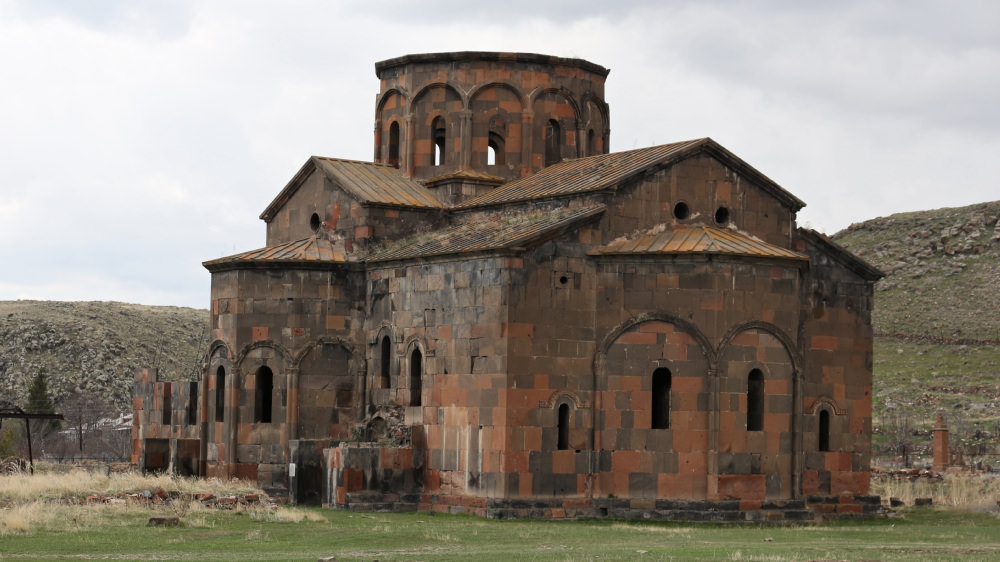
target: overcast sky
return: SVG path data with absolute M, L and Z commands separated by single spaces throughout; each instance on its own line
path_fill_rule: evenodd
M 1000 151 L 1000 2 L 750 1 L 743 2 L 591 1 L 474 2 L 404 1 L 114 1 L 0 0 L 0 257 L 0 299 L 113 300 L 146 304 L 208 307 L 210 276 L 200 262 L 264 246 L 265 227 L 258 216 L 310 155 L 372 160 L 376 61 L 411 53 L 468 50 L 533 52 L 583 58 L 611 69 L 605 93 L 611 109 L 611 151 L 710 136 L 807 203 L 799 223 L 831 234 L 855 222 L 899 212 L 1000 200 L 995 169 Z M 657 107 L 654 119 L 643 109 Z

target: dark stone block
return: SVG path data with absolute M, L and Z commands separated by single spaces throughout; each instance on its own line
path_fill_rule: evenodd
M 775 495 L 779 495 L 781 491 L 781 479 L 780 475 L 776 474 L 768 474 L 765 478 L 766 491 L 767 495 L 771 496 Z
M 657 492 L 657 479 L 656 474 L 648 473 L 631 473 L 629 476 L 629 493 L 631 497 L 655 497 Z

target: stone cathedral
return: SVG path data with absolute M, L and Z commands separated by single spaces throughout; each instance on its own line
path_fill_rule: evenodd
M 260 215 L 266 227 L 266 247 L 203 263 L 211 275 L 211 338 L 199 380 L 163 382 L 150 369 L 136 373 L 133 461 L 146 470 L 249 480 L 287 501 L 361 510 L 430 510 L 504 517 L 611 516 L 724 520 L 800 519 L 872 513 L 880 499 L 868 495 L 871 439 L 873 285 L 883 274 L 821 235 L 795 224 L 802 201 L 709 137 L 620 152 L 609 152 L 610 108 L 603 95 L 609 70 L 586 60 L 523 53 L 452 52 L 408 55 L 378 62 L 373 162 L 311 156 Z

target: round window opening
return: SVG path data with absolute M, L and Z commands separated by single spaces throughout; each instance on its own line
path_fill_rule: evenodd
M 321 225 L 319 214 L 313 213 L 310 219 L 310 226 L 313 231 L 315 231 L 319 229 Z
M 717 209 L 715 216 L 715 222 L 718 224 L 727 224 L 730 218 L 730 214 L 727 207 L 722 206 Z
M 565 285 L 568 281 L 568 277 L 564 275 L 559 277 L 559 283 Z
M 685 202 L 679 202 L 674 206 L 673 213 L 676 218 L 680 220 L 684 220 L 690 217 L 690 210 L 688 206 Z

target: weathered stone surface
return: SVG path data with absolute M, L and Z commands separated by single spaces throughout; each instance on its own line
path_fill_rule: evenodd
M 145 469 L 186 469 L 207 476 L 244 478 L 295 501 L 369 510 L 418 509 L 509 517 L 619 516 L 763 521 L 807 518 L 802 496 L 867 495 L 871 418 L 871 303 L 876 271 L 816 233 L 795 227 L 800 201 L 710 139 L 608 154 L 609 109 L 603 98 L 606 69 L 585 61 L 521 54 L 448 53 L 409 56 L 377 64 L 381 85 L 376 111 L 375 164 L 312 157 L 265 211 L 267 248 L 205 263 L 212 274 L 211 344 L 199 383 L 160 383 L 148 371 L 137 377 L 135 450 Z M 832 513 L 864 512 L 865 501 L 830 504 Z

